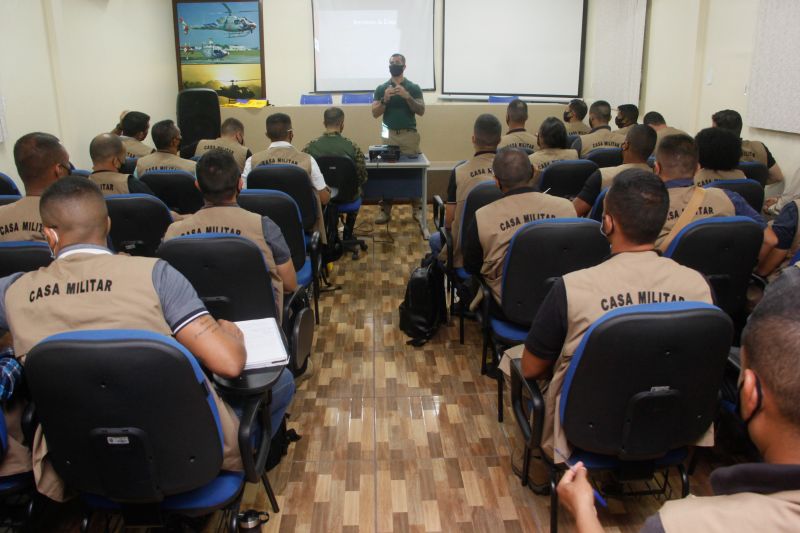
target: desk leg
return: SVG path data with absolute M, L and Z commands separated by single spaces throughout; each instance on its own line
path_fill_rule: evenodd
M 427 168 L 422 168 L 422 190 L 419 223 L 421 232 L 424 239 L 428 240 L 430 236 L 427 224 Z

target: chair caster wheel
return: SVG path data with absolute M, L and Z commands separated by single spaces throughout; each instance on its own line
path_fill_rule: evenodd
M 363 243 L 359 245 L 359 246 L 362 251 L 366 251 L 367 249 L 367 245 Z

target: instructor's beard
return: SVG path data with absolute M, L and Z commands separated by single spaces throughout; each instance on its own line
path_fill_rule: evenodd
M 402 65 L 390 65 L 389 68 L 390 72 L 393 77 L 401 76 L 404 70 L 404 66 Z

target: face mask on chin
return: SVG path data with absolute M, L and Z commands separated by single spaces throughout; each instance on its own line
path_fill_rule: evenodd
M 390 64 L 389 69 L 392 76 L 394 77 L 402 75 L 402 74 L 404 70 L 404 66 L 402 65 Z

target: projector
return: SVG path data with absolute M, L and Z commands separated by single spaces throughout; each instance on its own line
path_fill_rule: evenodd
M 368 150 L 370 162 L 397 162 L 400 157 L 400 147 L 395 145 L 370 145 Z

